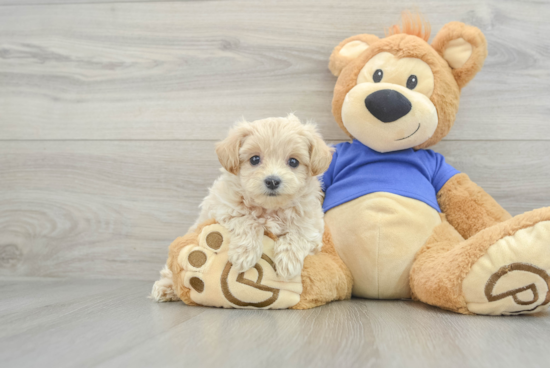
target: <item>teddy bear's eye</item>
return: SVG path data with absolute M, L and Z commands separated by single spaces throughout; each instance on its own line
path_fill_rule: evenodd
M 260 157 L 258 156 L 254 156 L 250 158 L 250 164 L 254 166 L 259 164 L 260 162 Z
M 416 76 L 417 75 L 410 75 L 408 79 L 406 85 L 407 88 L 412 90 L 417 86 L 418 80 Z
M 380 69 L 378 69 L 374 72 L 373 76 L 373 80 L 375 83 L 379 83 L 382 80 L 383 76 L 383 71 Z

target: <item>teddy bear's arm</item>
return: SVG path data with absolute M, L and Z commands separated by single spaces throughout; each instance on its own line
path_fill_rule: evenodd
M 437 196 L 438 202 L 442 211 L 446 216 L 448 222 L 466 239 L 486 228 L 511 218 L 511 215 L 504 209 L 487 193 L 479 186 L 470 180 L 469 176 L 462 173 L 454 176 L 442 187 Z

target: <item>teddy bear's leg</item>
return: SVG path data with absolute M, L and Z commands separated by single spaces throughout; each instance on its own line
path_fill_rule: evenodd
M 306 258 L 302 277 L 298 276 L 291 280 L 283 280 L 278 277 L 273 259 L 273 247 L 276 237 L 267 234 L 263 240 L 264 252 L 260 261 L 250 270 L 239 273 L 228 260 L 228 248 L 231 235 L 223 225 L 210 221 L 198 226 L 196 230 L 175 241 L 171 245 L 167 264 L 173 275 L 173 287 L 177 294 L 186 304 L 222 307 L 227 308 L 262 308 L 277 309 L 294 307 L 298 309 L 305 309 L 324 304 L 332 300 L 349 298 L 352 283 L 349 271 L 335 253 L 332 243 L 323 252 Z M 324 237 L 330 241 L 330 235 Z
M 351 272 L 338 255 L 335 249 L 331 235 L 326 226 L 323 238 L 323 247 L 320 253 L 305 258 L 304 265 L 302 272 L 302 279 L 303 291 L 300 298 L 300 302 L 290 309 L 307 309 L 323 305 L 335 300 L 339 300 L 350 299 L 353 285 L 353 278 Z
M 173 247 L 171 246 L 168 264 L 173 273 L 173 279 L 176 292 L 185 303 L 228 308 L 266 308 L 275 309 L 288 308 L 298 303 L 302 289 L 300 277 L 287 281 L 283 281 L 278 278 L 273 260 L 273 251 L 274 239 L 268 236 L 263 237 L 264 252 L 259 262 L 252 268 L 244 272 L 238 272 L 228 260 L 228 252 L 231 235 L 225 227 L 217 223 L 210 221 L 197 228 L 195 232 L 186 235 L 188 242 L 184 245 L 178 243 Z
M 550 301 L 550 208 L 543 208 L 517 216 L 483 230 L 466 240 L 449 224 L 445 221 L 435 229 L 433 234 L 426 244 L 418 253 L 411 270 L 410 279 L 413 298 L 429 304 L 460 313 L 469 314 L 511 315 L 537 312 L 549 307 Z
M 441 259 L 447 260 L 446 255 L 452 250 L 464 242 L 463 237 L 457 232 L 453 226 L 448 223 L 444 215 L 442 215 L 442 222 L 433 231 L 431 236 L 417 254 L 410 272 L 410 277 L 411 295 L 412 299 L 421 301 L 425 303 L 465 314 L 471 314 L 466 307 L 460 293 L 454 293 L 450 292 L 455 290 L 458 283 L 456 275 L 449 275 L 447 270 L 441 267 Z M 441 287 L 444 283 L 445 287 Z

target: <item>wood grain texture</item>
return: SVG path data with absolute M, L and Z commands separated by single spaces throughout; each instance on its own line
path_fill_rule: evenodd
M 76 281 L 47 279 L 33 281 L 7 280 L 0 281 L 0 290 L 2 294 L 0 298 L 0 359 L 3 367 L 92 367 L 121 353 L 202 313 L 207 308 L 182 308 L 182 303 L 173 303 L 160 306 L 146 298 L 150 290 L 150 283 L 112 280 L 98 282 L 83 280 Z
M 142 2 L 146 3 L 163 2 L 191 1 L 202 1 L 200 0 L 0 0 L 0 6 L 27 5 L 39 5 L 43 6 L 46 5 L 68 5 L 66 4 L 75 5 L 87 4 L 102 3 L 137 3 Z
M 357 299 L 334 303 L 307 311 L 226 310 L 213 308 L 189 307 L 181 303 L 155 303 L 145 298 L 151 287 L 150 282 L 136 281 L 43 279 L 39 280 L 0 280 L 0 359 L 3 367 L 90 367 L 318 367 L 406 367 L 417 368 L 462 367 L 491 368 L 546 367 L 550 356 L 546 341 L 550 338 L 550 312 L 533 316 L 505 317 L 466 316 L 455 314 L 410 301 L 371 301 Z
M 217 176 L 219 164 L 214 152 L 214 142 L 146 142 L 91 141 L 25 142 L 3 142 L 0 148 L 0 275 L 19 275 L 56 277 L 115 278 L 153 280 L 166 258 L 168 245 L 178 236 L 182 236 L 198 215 L 198 205 Z M 446 141 L 435 148 L 445 155 L 449 163 L 469 175 L 514 215 L 550 204 L 550 144 L 546 142 L 474 142 Z
M 10 273 L 43 276 L 115 277 L 149 279 L 155 278 L 158 270 L 153 272 L 152 264 L 161 265 L 166 259 L 168 246 L 176 237 L 184 234 L 198 213 L 198 205 L 207 192 L 207 188 L 219 174 L 212 142 L 6 142 L 1 147 L 2 152 L 0 201 L 4 210 L 0 218 L 2 246 L 6 254 L 1 273 Z
M 320 123 L 323 134 L 329 139 L 345 139 L 329 111 L 334 80 L 326 68 L 332 47 L 346 37 L 359 33 L 372 33 L 382 36 L 384 28 L 398 20 L 400 12 L 410 6 L 410 1 L 372 2 L 361 0 L 312 0 L 302 1 L 194 1 L 174 2 L 7 6 L 0 10 L 0 138 L 8 139 L 221 139 L 231 123 L 243 115 L 252 120 L 269 116 L 280 116 L 294 110 L 303 119 L 313 119 Z M 550 88 L 550 22 L 550 3 L 544 1 L 476 0 L 444 1 L 424 1 L 419 8 L 431 22 L 434 33 L 449 21 L 459 20 L 479 27 L 486 34 L 489 45 L 489 57 L 482 72 L 464 91 L 456 126 L 448 137 L 452 140 L 550 140 L 549 108 Z

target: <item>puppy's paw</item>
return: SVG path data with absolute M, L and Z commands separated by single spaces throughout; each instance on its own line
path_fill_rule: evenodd
M 263 247 L 262 242 L 258 241 L 253 244 L 247 244 L 247 246 L 243 246 L 243 242 L 248 240 L 237 240 L 237 237 L 236 241 L 231 241 L 228 253 L 228 258 L 229 262 L 233 265 L 233 268 L 239 272 L 244 272 L 254 267 L 260 259 L 262 255 L 262 251 Z
M 277 275 L 286 280 L 290 280 L 300 275 L 303 267 L 303 258 L 298 256 L 295 252 L 287 250 L 275 254 L 275 261 Z
M 149 298 L 154 300 L 158 302 L 162 302 L 179 301 L 179 298 L 175 292 L 172 277 L 172 273 L 166 265 L 160 273 L 162 277 L 154 283 L 151 294 L 150 294 Z
M 171 283 L 167 283 L 166 280 L 159 280 L 154 283 L 151 294 L 150 294 L 149 298 L 157 302 L 166 302 L 179 301 L 179 298 L 175 292 Z

